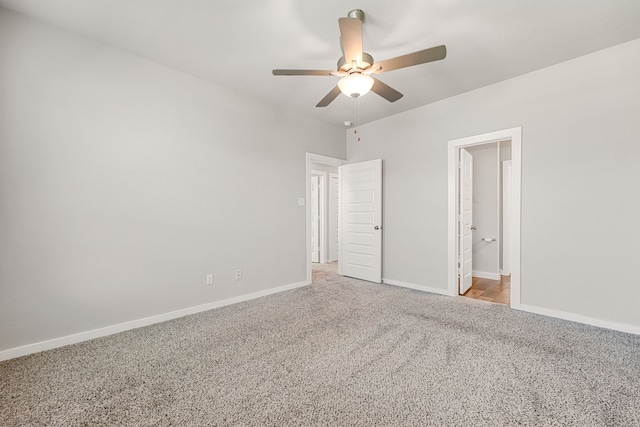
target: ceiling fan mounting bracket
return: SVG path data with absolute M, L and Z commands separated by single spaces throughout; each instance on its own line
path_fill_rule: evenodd
M 365 15 L 363 11 L 360 9 L 354 9 L 350 11 L 349 11 L 347 15 L 348 18 L 354 18 L 358 19 L 363 22 L 364 22 Z

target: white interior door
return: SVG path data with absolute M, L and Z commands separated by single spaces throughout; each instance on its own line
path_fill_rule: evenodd
M 381 283 L 382 233 L 382 160 L 378 159 L 370 161 L 346 165 L 339 167 L 340 197 L 340 227 L 339 274 L 378 283 Z
M 460 266 L 459 293 L 463 294 L 472 286 L 472 245 L 473 195 L 473 158 L 469 152 L 464 149 L 460 149 L 460 205 L 459 210 Z
M 339 246 L 338 248 L 339 236 L 338 218 L 339 216 L 339 179 L 338 174 L 330 173 L 329 176 L 329 249 L 329 262 L 338 261 Z
M 320 237 L 320 222 L 319 209 L 319 176 L 311 176 L 311 201 L 310 199 L 311 206 L 311 261 L 316 263 L 320 262 L 320 247 L 319 243 Z

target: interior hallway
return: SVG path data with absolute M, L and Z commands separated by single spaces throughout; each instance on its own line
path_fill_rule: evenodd
M 337 276 L 338 262 L 334 261 L 329 263 L 324 264 L 318 263 L 312 263 L 312 283 L 317 283 L 320 281 L 329 279 L 332 276 Z

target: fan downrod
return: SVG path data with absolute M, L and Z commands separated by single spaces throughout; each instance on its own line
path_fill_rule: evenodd
M 363 11 L 360 9 L 354 9 L 350 11 L 349 11 L 347 15 L 348 18 L 356 18 L 360 20 L 362 22 L 364 22 L 365 15 Z

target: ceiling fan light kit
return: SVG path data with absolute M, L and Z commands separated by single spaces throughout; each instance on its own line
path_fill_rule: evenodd
M 354 98 L 357 98 L 366 94 L 370 91 L 374 84 L 374 79 L 370 76 L 359 73 L 353 73 L 341 78 L 338 83 L 339 88 L 344 95 Z
M 365 15 L 361 9 L 354 9 L 349 12 L 346 18 L 338 18 L 343 55 L 338 61 L 337 71 L 323 70 L 307 70 L 273 69 L 273 75 L 302 76 L 337 76 L 341 78 L 336 86 L 318 103 L 315 107 L 326 107 L 341 93 L 353 98 L 358 98 L 372 91 L 390 102 L 394 102 L 402 98 L 403 94 L 370 75 L 377 74 L 444 59 L 446 55 L 446 47 L 443 45 L 381 61 L 376 63 L 371 55 L 363 51 L 362 38 L 362 27 Z

